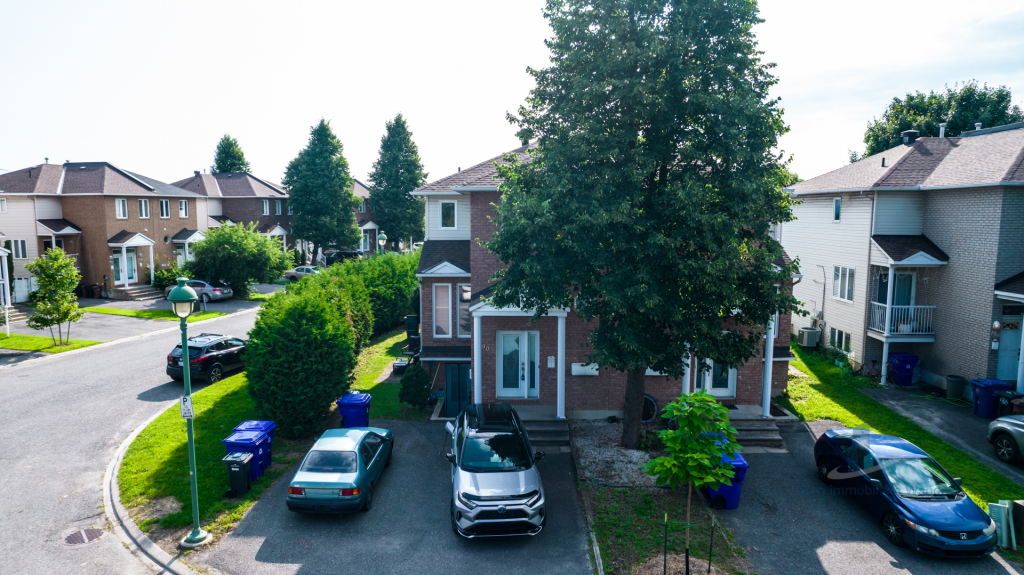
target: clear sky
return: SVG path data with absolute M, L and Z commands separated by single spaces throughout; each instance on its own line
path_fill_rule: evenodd
M 543 0 L 328 1 L 74 2 L 0 0 L 0 17 L 5 23 L 0 52 L 0 169 L 13 170 L 43 162 L 104 161 L 169 183 L 210 166 L 216 141 L 227 132 L 238 139 L 256 175 L 279 182 L 287 164 L 306 143 L 309 128 L 324 116 L 342 141 L 354 177 L 364 179 L 376 157 L 385 122 L 399 111 L 406 116 L 431 180 L 518 146 L 505 114 L 518 108 L 533 84 L 525 68 L 546 66 L 549 29 L 542 15 Z M 780 82 L 773 95 L 781 98 L 790 132 L 780 141 L 800 176 L 808 178 L 845 165 L 848 149 L 863 150 L 863 128 L 895 96 L 918 90 L 936 90 L 970 78 L 1014 89 L 1014 103 L 1024 104 L 1024 5 L 1018 1 L 880 1 L 762 0 L 763 24 L 756 30 L 767 60 L 776 62 Z

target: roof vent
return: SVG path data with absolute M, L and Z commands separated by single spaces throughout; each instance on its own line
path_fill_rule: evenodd
M 461 167 L 458 167 L 457 171 L 460 172 L 461 172 Z
M 46 164 L 50 163 L 48 162 L 49 158 L 47 157 L 44 158 Z
M 886 167 L 886 164 L 885 157 L 882 157 L 881 167 Z
M 200 171 L 196 170 L 194 173 L 195 177 L 199 177 L 200 175 Z
M 944 139 L 945 135 L 945 131 L 947 124 L 948 123 L 940 123 L 939 126 L 940 130 L 939 137 Z
M 919 136 L 919 131 L 915 130 L 908 130 L 901 132 L 902 139 L 904 145 L 908 145 L 914 143 Z

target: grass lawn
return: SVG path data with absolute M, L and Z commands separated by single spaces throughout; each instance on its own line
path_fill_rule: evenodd
M 83 307 L 82 309 L 89 312 L 112 315 L 126 316 L 147 319 L 156 319 L 172 321 L 179 321 L 179 318 L 170 310 L 131 310 L 107 307 Z M 205 311 L 196 313 L 188 317 L 187 321 L 191 323 L 223 316 L 228 314 L 224 312 Z
M 355 373 L 355 381 L 350 389 L 371 393 L 373 399 L 370 405 L 370 417 L 375 418 L 428 421 L 433 409 L 429 406 L 421 410 L 398 401 L 400 386 L 399 382 L 387 383 L 375 383 L 379 376 L 393 361 L 402 357 L 402 350 L 406 344 L 405 330 L 396 330 L 378 336 L 371 341 L 369 346 L 362 351 Z
M 987 503 L 1006 499 L 1011 500 L 1024 499 L 1024 488 L 965 452 L 951 445 L 860 391 L 861 388 L 878 387 L 870 379 L 853 375 L 819 353 L 794 346 L 795 358 L 793 365 L 808 375 L 801 377 L 790 376 L 788 391 L 789 399 L 782 399 L 778 402 L 805 421 L 827 419 L 839 421 L 848 427 L 869 428 L 883 434 L 899 436 L 917 445 L 941 463 L 952 475 L 963 479 L 963 488 L 982 508 L 987 510 Z
M 600 548 L 605 574 L 629 574 L 634 565 L 657 558 L 657 572 L 661 573 L 661 559 L 664 542 L 664 518 L 668 513 L 668 553 L 683 554 L 685 547 L 685 529 L 687 498 L 686 490 L 602 487 L 591 483 L 582 483 L 580 487 L 589 493 L 594 517 L 594 526 Z M 711 515 L 705 508 L 698 493 L 694 492 L 691 506 L 690 555 L 705 560 L 699 573 L 705 572 L 711 538 Z M 712 563 L 720 573 L 743 573 L 736 567 L 744 553 L 719 519 L 716 523 Z
M 59 353 L 90 346 L 102 343 L 98 341 L 70 339 L 65 345 L 54 346 L 52 337 L 46 336 L 42 336 L 11 334 L 9 337 L 0 332 L 0 348 L 7 349 L 42 352 L 49 353 Z
M 306 452 L 311 442 L 292 442 L 275 436 L 273 451 L 273 467 L 253 485 L 251 490 L 243 499 L 229 499 L 225 497 L 228 481 L 226 467 L 221 460 L 227 453 L 221 441 L 232 433 L 232 429 L 244 420 L 256 419 L 256 405 L 248 393 L 246 376 L 243 372 L 193 394 L 195 441 L 200 515 L 204 528 L 218 535 L 231 528 L 272 483 L 298 459 L 293 452 Z M 184 527 L 191 524 L 192 516 L 185 420 L 181 418 L 178 406 L 174 404 L 139 434 L 126 453 L 119 472 L 120 491 L 123 503 L 130 508 L 158 498 L 173 496 L 182 504 L 181 511 L 156 519 L 143 520 L 139 525 L 145 532 L 158 525 L 165 528 Z

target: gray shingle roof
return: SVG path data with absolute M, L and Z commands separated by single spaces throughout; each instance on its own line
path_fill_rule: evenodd
M 65 219 L 40 219 L 36 221 L 49 229 L 56 232 L 70 227 L 78 232 L 82 231 L 80 227 Z
M 422 273 L 428 269 L 446 261 L 459 267 L 467 272 L 471 271 L 470 264 L 470 240 L 427 240 L 422 246 L 420 256 L 419 265 L 416 273 Z
M 198 230 L 191 230 L 187 228 L 184 228 L 181 230 L 172 237 L 172 241 L 177 242 L 183 242 L 193 236 Z
M 31 167 L 0 174 L 0 190 L 7 194 L 25 194 L 29 193 L 50 194 L 57 194 L 62 170 L 62 165 L 42 164 Z
M 504 163 L 503 154 L 470 167 L 430 183 L 415 190 L 415 192 L 451 192 L 452 188 L 467 187 L 496 187 L 500 184 L 501 180 L 497 178 L 498 173 L 494 163 Z M 521 146 L 509 152 L 527 157 L 527 150 L 536 147 L 536 142 L 527 146 Z
M 265 180 L 245 172 L 224 172 L 215 174 L 197 174 L 174 183 L 173 185 L 184 188 L 204 196 L 286 198 L 287 194 L 284 188 L 279 184 Z
M 918 253 L 922 252 L 943 262 L 949 262 L 949 256 L 924 235 L 872 235 L 871 238 L 893 261 L 898 262 L 906 259 Z
M 995 290 L 1005 292 L 1017 294 L 1024 294 L 1024 271 L 995 284 Z
M 841 190 L 929 187 L 956 187 L 969 185 L 1014 182 L 1024 183 L 1024 122 L 1019 127 L 954 138 L 920 138 L 910 145 L 900 145 L 839 169 L 796 184 L 792 188 L 797 194 Z

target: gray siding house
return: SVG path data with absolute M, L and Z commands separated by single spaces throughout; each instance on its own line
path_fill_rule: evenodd
M 806 280 L 795 286 L 794 294 L 810 315 L 793 317 L 792 329 L 820 327 L 826 344 L 846 351 L 855 366 L 881 370 L 883 381 L 890 379 L 886 368 L 889 353 L 912 353 L 920 357 L 924 382 L 945 388 L 947 375 L 1016 381 L 1024 388 L 1024 363 L 1021 359 L 1021 325 L 1024 318 L 1024 123 L 970 131 L 956 138 L 920 138 L 915 130 L 904 132 L 903 144 L 839 169 L 795 185 L 789 190 L 800 203 L 794 208 L 795 220 L 780 225 L 777 237 L 791 257 L 798 258 Z

